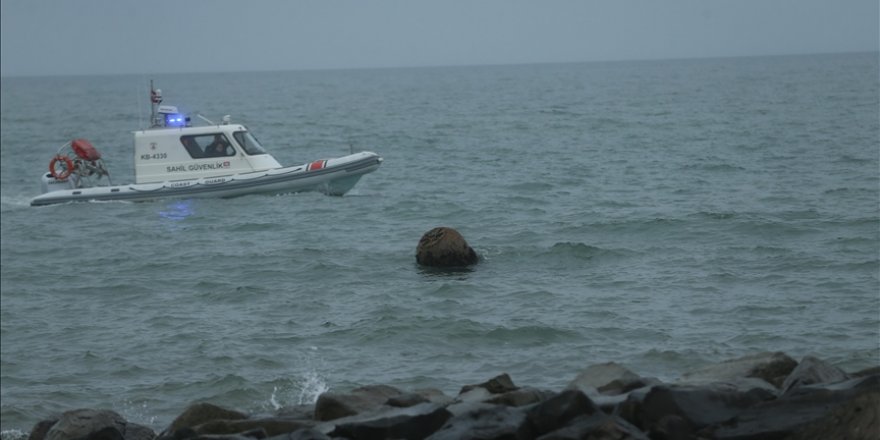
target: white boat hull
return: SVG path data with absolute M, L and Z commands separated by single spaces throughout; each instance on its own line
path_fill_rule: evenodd
M 341 196 L 348 192 L 363 175 L 375 171 L 380 165 L 383 159 L 373 152 L 363 152 L 327 160 L 319 170 L 307 164 L 261 171 L 193 179 L 167 181 L 156 183 L 132 184 L 71 189 L 53 190 L 32 199 L 31 206 L 37 206 L 78 201 L 144 201 L 168 198 L 233 197 L 250 194 L 267 193 L 286 193 L 312 191 L 317 191 L 330 195 Z

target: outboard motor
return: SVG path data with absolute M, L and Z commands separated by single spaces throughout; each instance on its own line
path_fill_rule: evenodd
M 73 176 L 60 180 L 56 179 L 52 174 L 47 172 L 42 175 L 41 182 L 41 190 L 43 194 L 52 191 L 71 189 L 75 189 L 76 187 Z

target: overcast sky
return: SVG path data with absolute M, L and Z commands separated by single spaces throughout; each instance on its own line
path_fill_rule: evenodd
M 868 51 L 877 51 L 880 45 L 878 0 L 430 0 L 177 0 L 1 0 L 0 7 L 0 72 L 3 76 L 237 71 L 595 61 Z

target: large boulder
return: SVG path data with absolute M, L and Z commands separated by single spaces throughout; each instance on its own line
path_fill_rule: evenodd
M 483 388 L 491 394 L 501 394 L 519 389 L 514 383 L 507 373 L 503 373 L 482 383 L 463 386 L 459 393 L 460 395 L 471 391 L 477 388 Z
M 525 413 L 522 409 L 501 405 L 473 404 L 469 410 L 455 415 L 450 419 L 437 431 L 430 435 L 427 439 L 434 440 L 518 439 L 524 439 L 529 438 L 529 428 Z
M 817 385 L 803 386 L 774 400 L 763 402 L 745 410 L 721 424 L 720 428 L 712 431 L 712 438 L 745 440 L 752 439 L 785 438 L 796 433 L 802 438 L 809 438 L 810 430 L 837 433 L 827 438 L 875 438 L 876 431 L 869 432 L 877 426 L 877 413 L 880 384 L 880 376 L 869 376 L 827 386 Z M 838 434 L 845 433 L 850 427 L 848 422 L 853 422 L 863 429 L 870 430 L 853 437 Z M 862 411 L 869 413 L 863 416 L 856 414 Z
M 331 438 L 322 432 L 314 428 L 305 428 L 293 432 L 271 437 L 266 440 L 331 440 Z
M 199 425 L 218 420 L 243 420 L 249 416 L 241 412 L 225 408 L 212 404 L 204 402 L 192 404 L 188 407 L 176 418 L 172 422 L 164 432 L 162 436 L 170 436 L 177 431 L 183 428 L 194 428 Z
M 681 382 L 693 384 L 734 381 L 741 378 L 754 378 L 761 379 L 773 385 L 777 388 L 781 388 L 783 382 L 788 375 L 797 367 L 798 363 L 783 352 L 761 352 L 717 363 L 684 373 L 681 377 Z
M 821 440 L 838 438 L 855 439 L 876 439 L 880 429 L 880 391 L 875 390 L 864 393 L 837 408 L 823 417 L 799 429 L 788 439 L 793 440 Z
M 416 250 L 416 260 L 419 265 L 444 268 L 454 267 L 464 267 L 477 263 L 478 257 L 476 253 L 468 244 L 459 232 L 454 229 L 446 227 L 437 227 L 427 232 L 421 237 Z
M 806 385 L 841 382 L 849 379 L 849 376 L 842 370 L 824 361 L 812 356 L 806 356 L 788 376 L 784 381 L 782 385 L 783 391 L 787 393 L 794 389 Z
M 745 392 L 729 385 L 719 383 L 704 386 L 664 385 L 652 387 L 645 396 L 633 422 L 642 429 L 649 431 L 660 425 L 668 424 L 669 416 L 682 421 L 689 427 L 696 430 L 725 421 L 760 403 L 774 399 L 775 395 L 762 388 L 756 388 Z
M 636 427 L 619 417 L 598 412 L 590 415 L 582 415 L 574 419 L 563 427 L 537 438 L 537 440 L 579 440 L 583 439 L 598 440 L 649 440 L 649 438 Z M 656 437 L 666 439 L 672 437 Z
M 578 389 L 587 392 L 591 389 L 595 389 L 601 392 L 611 394 L 616 394 L 640 387 L 645 385 L 639 376 L 623 366 L 614 362 L 608 362 L 604 363 L 591 365 L 579 373 L 577 377 L 568 384 L 567 389 Z
M 453 402 L 453 398 L 449 397 L 441 390 L 433 388 L 423 388 L 396 396 L 390 397 L 384 404 L 389 406 L 401 408 L 413 406 L 423 403 L 431 402 L 443 406 L 445 406 Z
M 386 405 L 390 399 L 404 395 L 402 391 L 394 387 L 386 385 L 373 385 L 357 388 L 348 393 L 337 393 L 327 392 L 320 395 L 316 403 L 314 419 L 318 421 L 328 421 L 374 411 Z
M 530 387 L 521 388 L 515 385 L 508 374 L 504 373 L 492 378 L 485 382 L 477 384 L 464 385 L 455 400 L 456 403 L 485 403 L 518 407 L 533 404 L 545 400 L 553 395 L 553 393 Z
M 600 412 L 593 402 L 580 390 L 566 390 L 528 409 L 526 414 L 532 436 L 539 436 L 563 427 L 570 421 L 580 416 L 590 415 Z
M 63 413 L 59 420 L 45 433 L 45 440 L 150 440 L 156 435 L 151 429 L 137 424 L 127 422 L 121 415 L 111 410 L 79 409 Z
M 434 433 L 452 417 L 451 413 L 443 407 L 432 403 L 422 403 L 410 407 L 402 408 L 395 408 L 377 413 L 376 415 L 364 420 L 345 421 L 338 424 L 330 434 L 331 437 L 339 437 L 359 439 L 422 439 Z
M 120 433 L 124 432 L 127 422 L 121 415 L 111 410 L 78 409 L 63 413 L 60 419 L 49 430 L 46 435 L 46 440 L 73 440 L 85 437 L 103 430 L 110 427 Z
M 245 436 L 263 438 L 258 435 L 246 435 L 243 433 L 264 433 L 264 437 L 270 437 L 296 431 L 302 429 L 313 427 L 316 423 L 311 420 L 301 420 L 284 418 L 271 417 L 264 418 L 237 420 L 214 420 L 194 427 L 193 429 L 199 436 L 214 435 L 222 435 L 241 434 Z
M 46 435 L 51 428 L 58 422 L 58 419 L 46 419 L 48 420 L 43 420 L 34 425 L 27 439 L 28 440 L 44 440 Z

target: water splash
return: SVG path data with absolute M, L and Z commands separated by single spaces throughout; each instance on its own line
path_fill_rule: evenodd
M 298 404 L 312 404 L 316 403 L 319 396 L 323 393 L 329 391 L 329 387 L 324 379 L 316 372 L 313 371 L 306 374 L 303 381 L 301 383 L 300 391 L 298 397 Z
M 28 438 L 28 434 L 20 430 L 16 429 L 10 429 L 8 430 L 4 430 L 0 431 L 0 440 L 23 440 Z
M 287 385 L 274 386 L 269 401 L 272 408 L 277 411 L 288 405 L 311 405 L 316 403 L 319 396 L 330 389 L 325 379 L 315 371 L 307 371 L 300 379 L 289 381 Z

